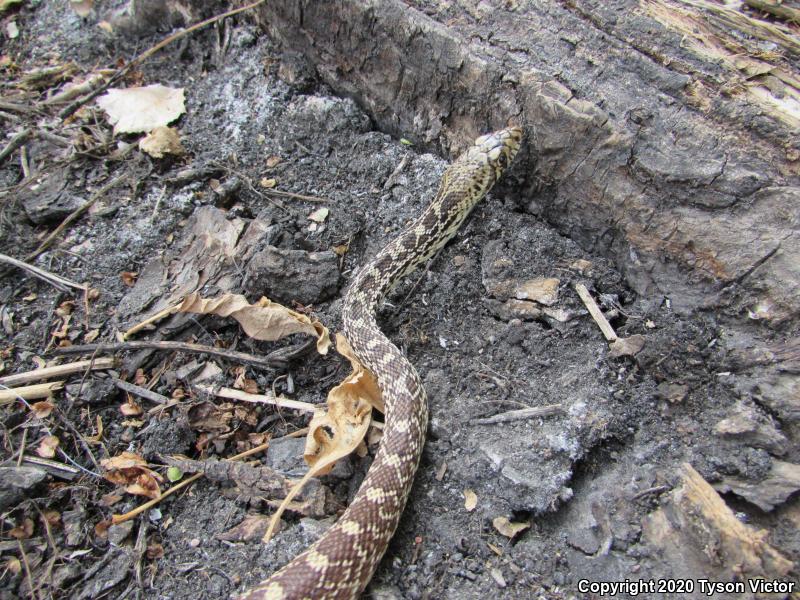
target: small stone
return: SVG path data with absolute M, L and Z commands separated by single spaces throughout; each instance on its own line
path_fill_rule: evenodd
M 340 276 L 338 265 L 339 259 L 333 251 L 311 252 L 267 246 L 265 249 L 255 254 L 247 265 L 247 280 L 244 286 L 245 292 L 255 295 L 265 295 L 280 302 L 289 303 L 294 300 L 306 305 L 319 303 L 334 296 L 338 289 Z
M 134 520 L 130 520 L 120 523 L 111 525 L 107 531 L 108 541 L 113 545 L 119 546 L 130 534 L 134 525 Z
M 500 569 L 496 568 L 492 568 L 490 571 L 490 575 L 500 588 L 506 588 L 507 584 Z
M 0 512 L 12 507 L 27 497 L 34 497 L 32 491 L 46 479 L 47 472 L 37 467 L 22 466 L 20 467 L 0 467 Z
M 681 402 L 685 399 L 688 392 L 688 386 L 684 384 L 679 384 L 663 382 L 657 386 L 657 395 L 673 404 Z
M 761 448 L 779 456 L 785 455 L 788 444 L 788 440 L 776 427 L 768 416 L 758 414 L 754 407 L 740 403 L 734 410 L 732 416 L 718 422 L 714 427 L 714 433 L 721 436 L 737 439 L 755 448 Z
M 201 542 L 199 538 L 193 538 L 189 540 L 188 545 L 193 548 L 195 548 L 199 547 Z

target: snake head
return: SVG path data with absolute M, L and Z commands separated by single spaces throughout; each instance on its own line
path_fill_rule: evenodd
M 473 146 L 467 154 L 473 154 L 494 171 L 494 179 L 497 180 L 511 163 L 519 150 L 523 135 L 522 129 L 518 127 L 511 127 L 478 137 L 475 141 Z

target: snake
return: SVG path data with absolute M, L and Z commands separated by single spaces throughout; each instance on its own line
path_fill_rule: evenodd
M 428 418 L 427 397 L 419 375 L 400 349 L 389 340 L 377 325 L 377 313 L 387 293 L 404 277 L 436 255 L 456 233 L 474 207 L 487 193 L 511 163 L 519 150 L 523 135 L 521 127 L 510 127 L 481 136 L 444 171 L 435 197 L 422 213 L 358 272 L 346 291 L 341 310 L 344 335 L 358 360 L 376 377 L 386 408 L 383 436 L 379 448 L 363 482 L 344 513 L 316 542 L 267 579 L 240 596 L 240 600 L 354 599 L 359 597 L 372 577 L 397 527 L 408 497 L 423 450 Z

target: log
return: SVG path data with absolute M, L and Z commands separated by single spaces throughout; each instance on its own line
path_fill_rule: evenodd
M 668 296 L 678 311 L 719 305 L 774 326 L 800 313 L 800 220 L 796 207 L 800 201 L 800 82 L 794 60 L 800 44 L 788 28 L 722 10 L 710 2 L 666 0 L 570 0 L 559 3 L 479 2 L 439 3 L 361 0 L 329 2 L 272 0 L 259 9 L 260 23 L 283 45 L 286 58 L 309 60 L 323 81 L 340 94 L 356 99 L 384 131 L 413 140 L 418 145 L 453 155 L 479 133 L 515 121 L 528 130 L 528 151 L 514 171 L 522 183 L 510 184 L 526 209 L 542 216 L 589 251 L 614 257 L 631 285 L 641 295 Z M 768 60 L 755 44 L 772 32 L 775 54 Z M 734 27 L 746 32 L 746 43 L 728 32 Z

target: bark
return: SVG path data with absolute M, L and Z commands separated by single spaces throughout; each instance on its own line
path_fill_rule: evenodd
M 614 256 L 635 291 L 653 297 L 668 296 L 676 309 L 725 305 L 733 314 L 749 314 L 773 326 L 797 315 L 800 308 L 800 227 L 797 207 L 800 202 L 800 140 L 800 83 L 791 61 L 797 57 L 796 39 L 778 28 L 774 43 L 762 40 L 763 27 L 754 19 L 707 8 L 710 3 L 643 0 L 540 2 L 453 2 L 341 0 L 334 2 L 271 0 L 259 10 L 260 21 L 284 46 L 288 56 L 302 56 L 337 93 L 353 97 L 366 108 L 381 129 L 453 155 L 477 134 L 512 121 L 526 126 L 528 149 L 513 172 L 523 182 L 509 185 L 526 209 L 543 217 L 591 251 Z M 747 35 L 736 37 L 728 33 L 734 26 Z

